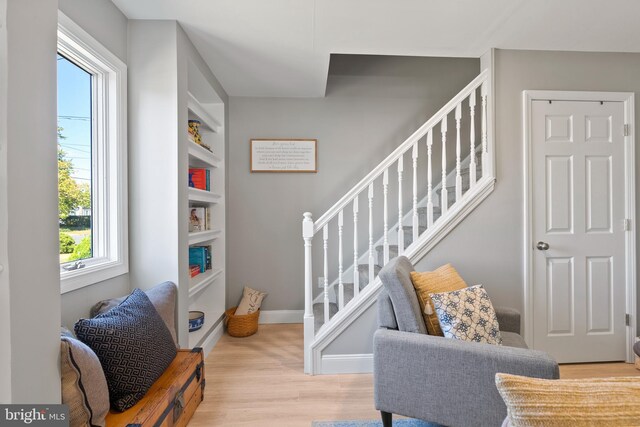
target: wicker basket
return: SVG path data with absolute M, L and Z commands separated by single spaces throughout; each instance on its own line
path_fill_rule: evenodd
M 250 314 L 244 315 L 235 315 L 236 307 L 232 307 L 225 311 L 225 322 L 229 335 L 235 337 L 246 337 L 255 334 L 258 329 L 258 323 L 260 312 L 260 310 Z

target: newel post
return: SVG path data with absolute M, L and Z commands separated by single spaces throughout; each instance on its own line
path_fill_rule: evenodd
M 311 375 L 311 353 L 310 348 L 315 334 L 314 327 L 313 303 L 312 272 L 312 240 L 314 233 L 314 224 L 312 218 L 312 214 L 308 212 L 303 213 L 302 230 L 304 245 L 305 270 L 304 271 L 305 293 L 304 331 L 304 372 Z

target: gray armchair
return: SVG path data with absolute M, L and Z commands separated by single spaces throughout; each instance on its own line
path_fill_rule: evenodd
M 427 335 L 419 304 L 409 275 L 414 268 L 406 257 L 401 256 L 390 261 L 379 273 L 384 287 L 378 299 L 379 328 L 374 335 L 374 385 L 376 409 L 380 410 L 384 427 L 391 427 L 392 413 L 453 427 L 460 426 L 499 427 L 508 413 L 495 385 L 495 374 L 500 372 L 542 378 L 559 378 L 559 372 L 557 362 L 546 353 L 527 349 L 526 344 L 520 334 L 520 315 L 516 310 L 495 308 L 503 340 L 503 346 L 468 342 Z

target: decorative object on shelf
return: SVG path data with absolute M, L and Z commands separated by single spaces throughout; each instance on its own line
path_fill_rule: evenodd
M 199 127 L 201 123 L 199 120 L 189 120 L 188 123 L 188 130 L 189 136 L 191 141 L 199 145 L 202 145 L 202 141 L 201 136 L 199 132 Z
M 227 327 L 227 330 L 230 336 L 237 337 L 247 337 L 256 333 L 258 329 L 258 322 L 260 313 L 259 309 L 251 314 L 241 315 L 235 315 L 237 307 L 232 307 L 225 311 L 225 318 L 224 322 Z
M 252 139 L 250 142 L 250 162 L 251 172 L 304 172 L 317 173 L 317 139 Z
M 189 140 L 205 148 L 211 152 L 211 148 L 203 142 L 202 137 L 200 133 L 200 129 L 201 121 L 193 119 L 188 121 L 188 130 Z
M 189 332 L 191 332 L 199 330 L 204 324 L 204 319 L 205 315 L 204 312 L 200 311 L 189 311 Z
M 237 309 L 237 314 L 240 315 L 250 314 L 260 309 L 262 301 L 268 295 L 262 292 L 245 286 L 243 292 L 243 296 Z

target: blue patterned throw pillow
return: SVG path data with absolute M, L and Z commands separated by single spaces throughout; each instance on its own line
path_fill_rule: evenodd
M 496 315 L 491 302 L 484 288 L 480 285 L 449 292 L 430 294 L 439 320 L 440 325 L 445 337 L 468 341 L 502 345 L 502 340 Z
M 94 351 L 102 365 L 107 382 L 111 406 L 118 411 L 124 411 L 137 403 L 143 397 L 154 382 L 159 378 L 176 356 L 176 346 L 166 325 L 144 292 L 136 288 L 123 302 L 106 312 L 91 319 L 80 319 L 74 326 L 77 337 Z

